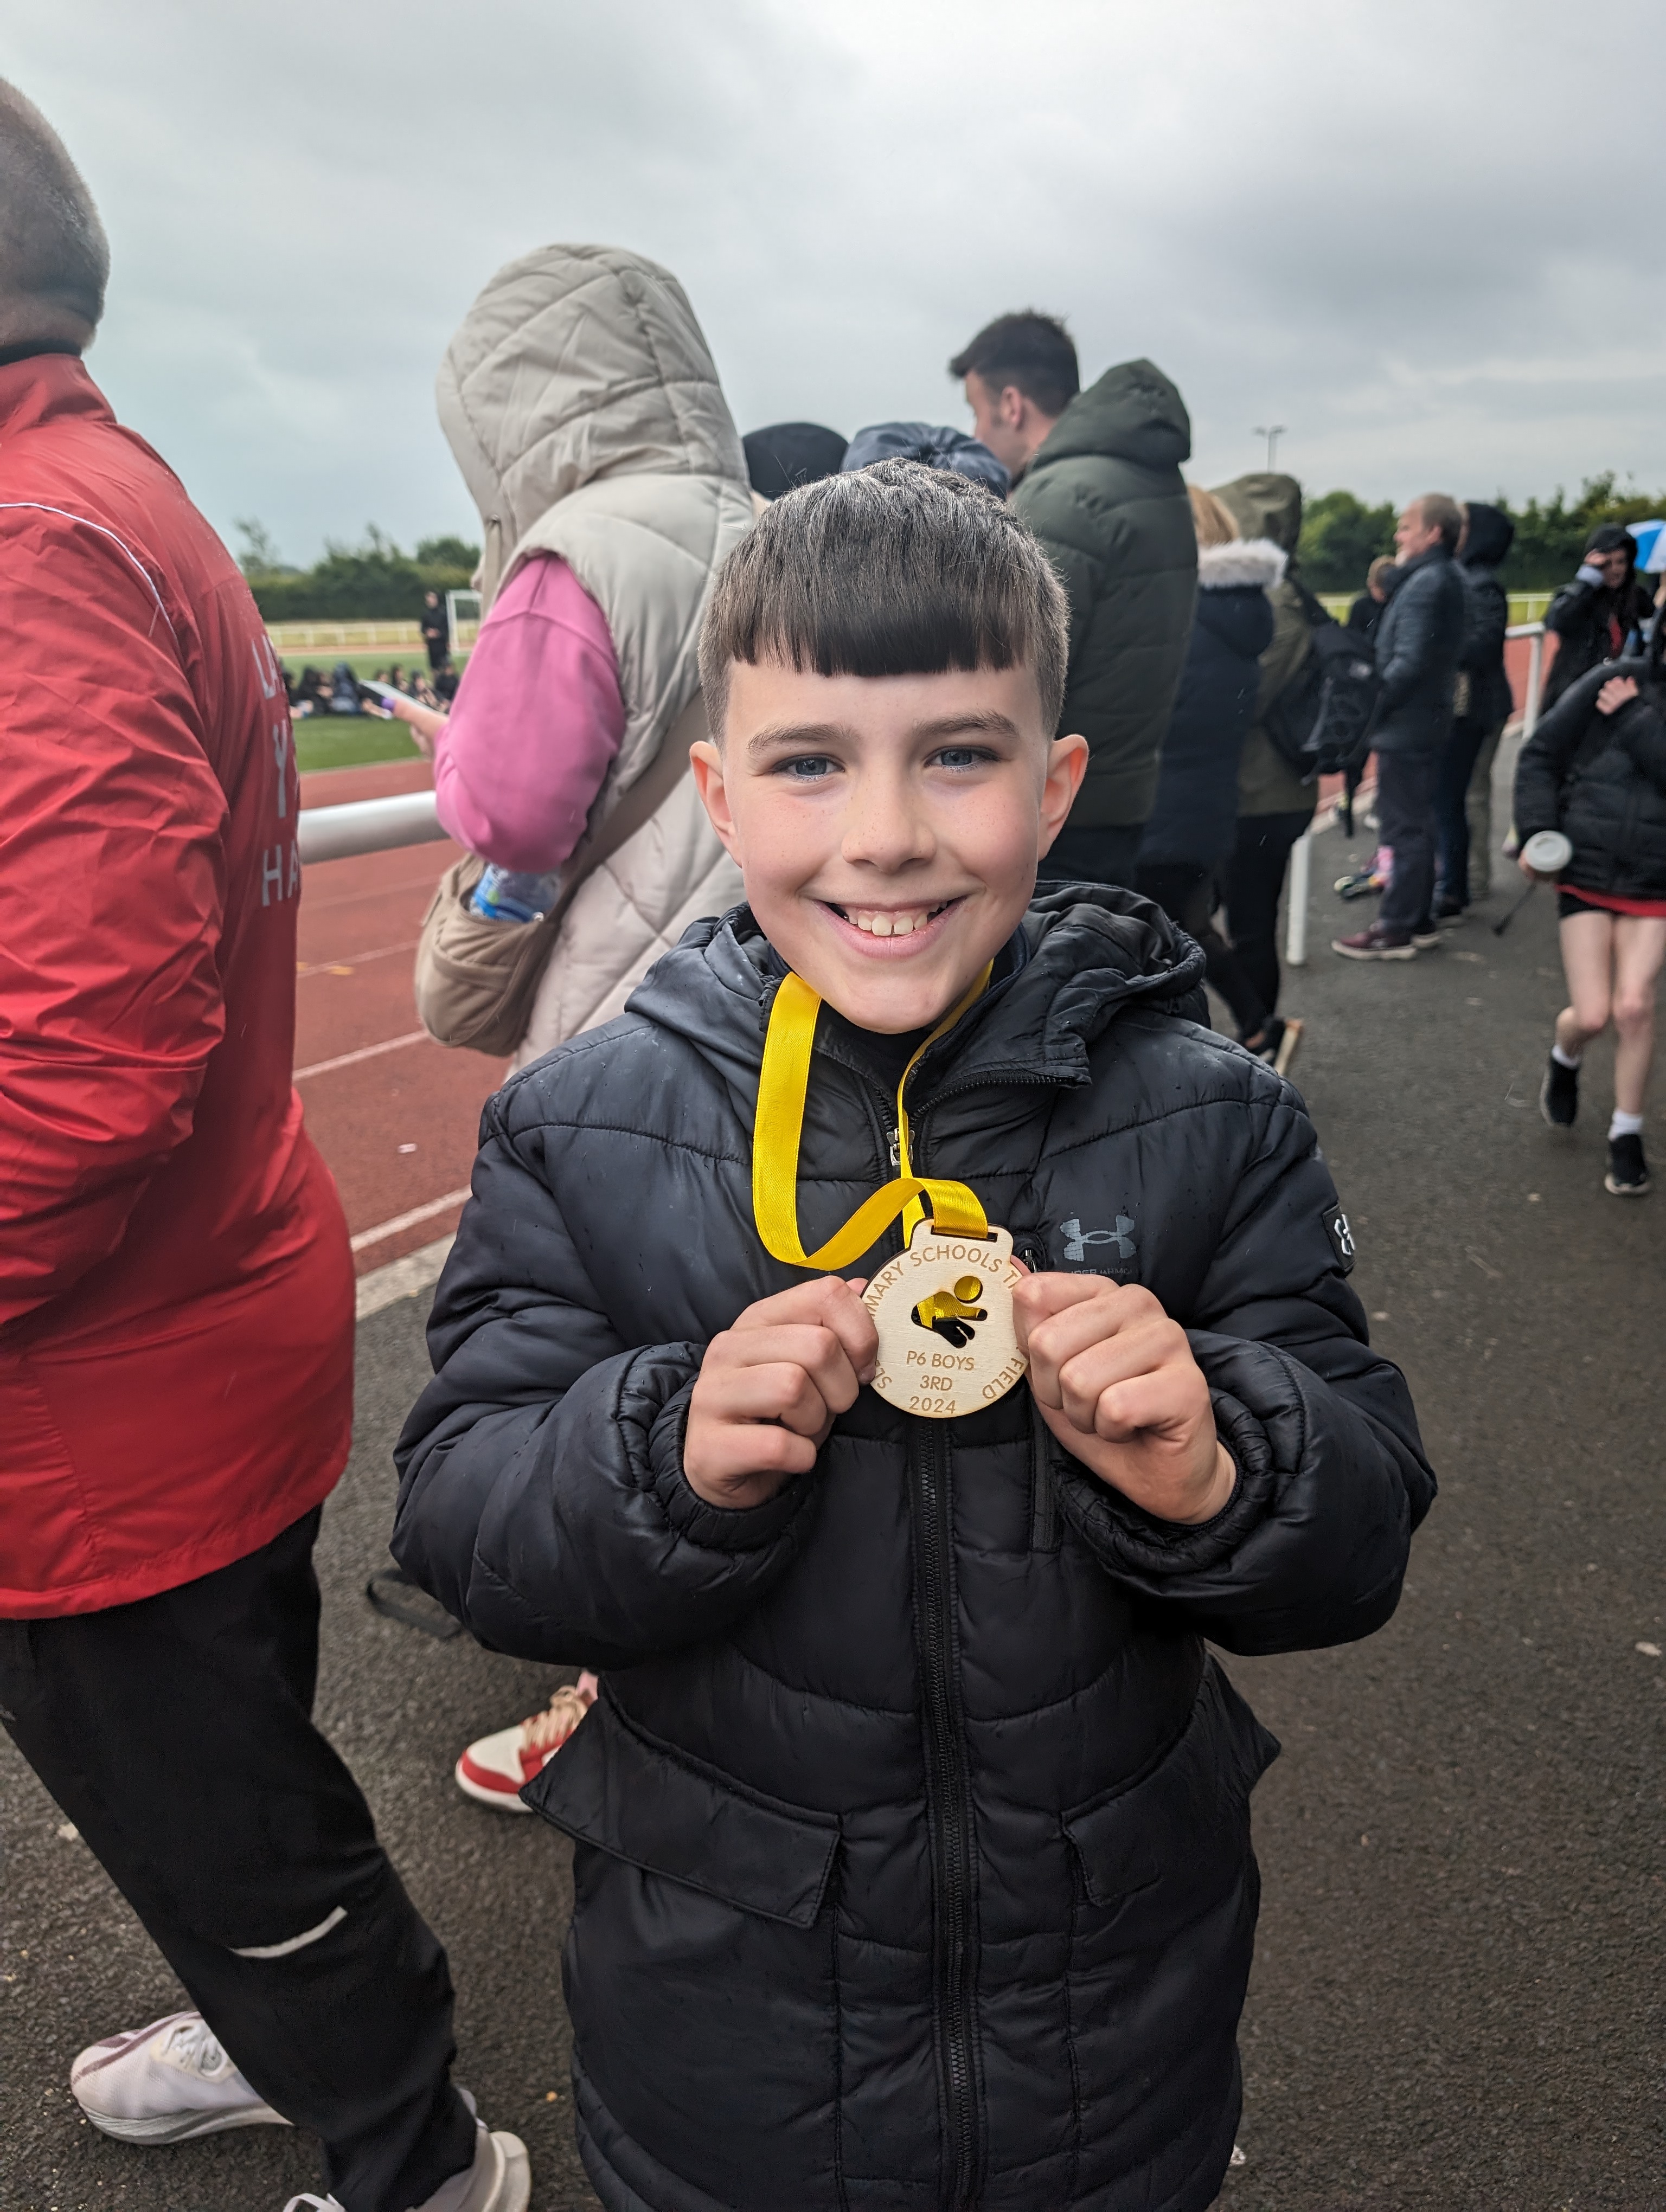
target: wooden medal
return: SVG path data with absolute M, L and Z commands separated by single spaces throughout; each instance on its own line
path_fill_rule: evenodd
M 1024 1376 L 1028 1362 L 1017 1346 L 1012 1292 L 1021 1279 L 1008 1231 L 993 1228 L 987 1236 L 942 1233 L 924 1219 L 915 1229 L 909 1248 L 873 1277 L 862 1296 L 879 1332 L 879 1360 L 872 1387 L 882 1397 L 905 1412 L 936 1418 L 962 1417 L 1000 1399 Z

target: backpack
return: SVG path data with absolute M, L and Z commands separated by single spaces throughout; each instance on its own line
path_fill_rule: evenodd
M 1266 714 L 1264 725 L 1276 753 L 1307 783 L 1324 775 L 1347 774 L 1364 763 L 1377 715 L 1381 689 L 1371 639 L 1336 622 L 1304 586 L 1295 585 L 1311 629 L 1310 651 Z

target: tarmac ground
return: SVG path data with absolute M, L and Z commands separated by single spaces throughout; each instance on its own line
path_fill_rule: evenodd
M 1666 1191 L 1629 1203 L 1602 1189 L 1609 1051 L 1588 1054 L 1581 1124 L 1566 1138 L 1545 1128 L 1535 1103 L 1553 1014 L 1562 1001 L 1552 896 L 1541 891 L 1500 939 L 1485 927 L 1515 894 L 1505 885 L 1437 951 L 1408 964 L 1362 968 L 1333 957 L 1328 939 L 1368 913 L 1330 895 L 1351 850 L 1335 832 L 1316 842 L 1310 964 L 1286 980 L 1286 1006 L 1309 1024 L 1293 1077 L 1308 1098 L 1359 1243 L 1356 1276 L 1378 1341 L 1409 1375 L 1443 1492 L 1415 1546 L 1404 1599 L 1393 1623 L 1365 1645 L 1228 1666 L 1285 1747 L 1254 1803 L 1265 1899 L 1243 2032 L 1245 2163 L 1227 2182 L 1225 2212 L 1651 2212 L 1666 2204 L 1660 2087 L 1666 2012 L 1659 1962 L 1666 1897 L 1662 1737 L 1666 1707 L 1666 1553 L 1659 1404 L 1666 1319 Z M 365 1786 L 396 1864 L 449 1948 L 458 1988 L 459 2072 L 492 2123 L 520 2130 L 532 2148 L 538 2212 L 593 2207 L 572 2148 L 558 1955 L 570 1898 L 568 1847 L 540 1822 L 478 1808 L 455 1792 L 448 1771 L 463 1742 L 542 1705 L 555 1677 L 380 1617 L 361 1593 L 386 1552 L 392 1436 L 428 1370 L 420 1335 L 426 1292 L 397 1300 L 359 1325 L 357 1445 L 326 1515 L 319 1558 L 326 1606 L 320 1717 Z M 63 1817 L 0 1739 L 0 1814 L 7 1856 L 0 2008 L 0 2204 L 15 2212 L 275 2212 L 319 2172 L 308 2140 L 268 2128 L 155 2152 L 110 2142 L 82 2122 L 65 2084 L 84 2043 L 179 2005 L 179 1990 Z M 1657 1100 L 1648 1124 L 1657 1169 L 1666 1165 L 1666 1120 Z

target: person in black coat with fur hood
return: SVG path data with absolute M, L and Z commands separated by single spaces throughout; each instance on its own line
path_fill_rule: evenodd
M 1274 1018 L 1229 944 L 1213 927 L 1218 874 L 1234 848 L 1241 755 L 1256 709 L 1262 655 L 1272 641 L 1274 619 L 1268 592 L 1283 576 L 1287 556 L 1269 539 L 1242 540 L 1232 515 L 1215 495 L 1194 485 L 1188 489 L 1198 536 L 1198 599 L 1179 691 L 1162 750 L 1157 796 L 1142 837 L 1135 884 L 1205 949 L 1208 981 L 1227 1002 L 1244 1045 L 1284 1073 L 1301 1024 Z
M 1642 1137 L 1646 1087 L 1652 1059 L 1657 987 L 1666 953 L 1666 690 L 1658 637 L 1648 659 L 1599 665 L 1566 690 L 1523 748 L 1517 769 L 1514 811 L 1523 845 L 1541 830 L 1560 830 L 1573 847 L 1558 884 L 1561 950 L 1571 1001 L 1560 1015 L 1541 1094 L 1541 1112 L 1553 1128 L 1572 1129 L 1578 1109 L 1578 1073 L 1584 1046 L 1613 1020 L 1615 1030 L 1614 1109 L 1609 1126 L 1607 1190 L 1617 1196 L 1642 1196 L 1651 1187 Z M 1518 865 L 1532 877 L 1525 849 Z

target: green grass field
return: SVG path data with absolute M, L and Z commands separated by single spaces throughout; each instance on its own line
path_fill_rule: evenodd
M 418 750 L 402 722 L 370 717 L 304 717 L 294 724 L 297 766 L 301 773 L 418 757 Z
M 295 721 L 297 763 L 301 773 L 418 757 L 402 724 L 372 717 L 308 716 Z M 374 678 L 397 662 L 404 668 L 426 667 L 425 658 L 407 652 L 402 654 L 384 649 L 377 652 L 289 653 L 283 664 L 296 678 L 308 664 L 329 671 L 344 659 L 359 678 Z

